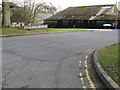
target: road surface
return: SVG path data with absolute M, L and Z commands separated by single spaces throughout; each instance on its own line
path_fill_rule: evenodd
M 102 83 L 97 76 L 92 64 L 91 59 L 90 61 L 91 54 L 89 54 L 91 50 L 96 50 L 104 46 L 119 42 L 118 41 L 118 32 L 116 31 L 82 31 L 80 32 L 69 32 L 65 33 L 47 34 L 36 35 L 20 36 L 15 37 L 3 38 L 2 45 L 2 50 L 3 48 L 2 55 L 2 82 L 3 88 L 89 88 L 93 87 L 98 88 L 103 88 L 105 87 Z

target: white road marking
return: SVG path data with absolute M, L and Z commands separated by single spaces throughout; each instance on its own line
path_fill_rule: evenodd
M 114 30 L 108 29 L 88 29 L 86 30 L 93 31 L 112 31 Z

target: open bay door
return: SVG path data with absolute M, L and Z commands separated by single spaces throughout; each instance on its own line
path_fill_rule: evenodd
M 102 25 L 106 28 L 104 29 L 109 28 L 113 26 L 110 24 L 104 24 Z

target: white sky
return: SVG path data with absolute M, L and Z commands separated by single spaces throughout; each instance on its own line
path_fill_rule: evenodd
M 83 6 L 86 5 L 84 6 L 89 5 L 94 5 L 107 4 L 115 4 L 116 0 L 47 0 L 43 0 L 45 1 L 53 3 L 56 7 L 61 7 L 61 9 L 64 9 L 71 6 Z M 118 0 L 116 1 L 120 1 L 120 0 Z
M 44 0 L 46 2 L 50 2 L 54 5 L 61 10 L 62 10 L 68 7 L 74 6 L 78 6 L 91 5 L 95 5 L 108 4 L 115 4 L 116 0 Z M 24 0 L 10 0 L 12 1 L 16 1 L 19 2 Z M 39 2 L 42 0 L 36 0 L 35 1 Z M 1 0 L 0 0 L 1 3 L 3 1 Z M 120 0 L 117 0 L 119 3 Z

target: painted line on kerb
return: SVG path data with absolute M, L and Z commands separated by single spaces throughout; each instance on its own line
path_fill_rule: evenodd
M 89 82 L 91 88 L 93 88 L 95 90 L 96 90 L 96 89 L 91 79 L 90 78 L 88 70 L 87 61 L 87 59 L 85 59 L 85 70 L 86 76 Z M 88 56 L 84 57 L 86 58 L 87 57 L 88 59 Z

